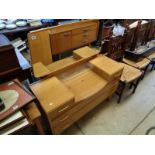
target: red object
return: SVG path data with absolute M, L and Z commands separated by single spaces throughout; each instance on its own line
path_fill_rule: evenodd
M 9 90 L 14 90 L 18 92 L 19 96 L 16 102 L 7 110 L 1 113 L 0 114 L 0 121 L 13 113 L 25 105 L 31 102 L 35 99 L 35 97 L 26 91 L 24 88 L 14 81 L 11 81 L 0 85 L 0 91 Z

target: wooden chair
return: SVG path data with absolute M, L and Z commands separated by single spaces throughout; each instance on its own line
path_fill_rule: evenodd
M 149 41 L 150 41 L 154 38 L 155 30 L 155 22 L 153 20 L 149 20 L 148 28 L 146 34 L 145 40 L 145 44 Z
M 142 59 L 137 62 L 124 58 L 123 57 L 123 61 L 124 63 L 129 65 L 142 71 L 143 71 L 143 75 L 142 78 L 144 78 L 146 72 L 151 61 L 149 59 L 145 58 Z
M 150 60 L 150 64 L 152 65 L 151 70 L 151 72 L 154 68 L 155 70 L 155 51 L 152 51 L 151 53 L 146 56 L 146 59 Z
M 126 86 L 126 85 L 130 84 L 130 90 L 133 86 L 133 90 L 132 93 L 135 93 L 137 87 L 141 78 L 143 72 L 138 69 L 135 68 L 129 65 L 122 63 L 120 64 L 124 65 L 124 67 L 123 72 L 121 76 L 119 85 L 117 90 L 116 93 L 119 97 L 117 102 L 120 103 L 124 90 Z
M 118 36 L 114 37 L 112 35 L 109 39 L 105 40 L 104 44 L 102 45 L 100 53 L 107 53 L 107 56 L 117 61 L 122 61 L 124 54 L 125 49 L 126 35 L 122 36 Z
M 127 27 L 126 32 L 126 38 L 125 49 L 128 49 L 132 51 L 134 48 L 134 37 L 136 29 L 137 28 L 128 29 Z

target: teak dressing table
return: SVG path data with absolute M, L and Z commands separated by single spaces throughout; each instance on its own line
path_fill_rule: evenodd
M 52 63 L 50 67 L 45 67 L 49 72 L 43 79 L 29 86 L 37 98 L 40 104 L 46 115 L 51 128 L 52 134 L 60 134 L 66 129 L 95 107 L 100 103 L 101 103 L 106 99 L 110 97 L 116 90 L 119 83 L 119 80 L 123 70 L 123 65 L 105 56 L 101 55 L 97 56 L 97 54 L 93 54 L 90 51 L 89 47 L 85 47 L 74 51 L 74 57 L 79 58 L 73 61 L 75 62 L 68 63 L 67 57 L 66 60 L 61 60 L 57 62 Z M 56 63 L 62 63 L 61 67 Z

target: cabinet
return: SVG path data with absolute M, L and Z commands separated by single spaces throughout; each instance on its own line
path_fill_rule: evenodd
M 16 54 L 15 50 L 11 43 L 5 35 L 1 34 L 0 35 L 0 83 L 3 82 L 17 78 L 21 80 L 25 80 L 25 79 L 29 78 L 30 82 L 31 81 L 31 77 L 30 68 L 22 69 L 22 68 L 19 63 L 19 61 Z
M 75 23 L 72 25 L 68 24 L 68 29 L 71 31 L 66 31 L 66 27 L 64 27 L 64 25 L 58 27 L 59 29 L 59 32 L 57 28 L 57 27 L 55 27 L 51 29 L 50 39 L 51 47 L 51 52 L 53 55 L 62 53 L 68 50 L 74 49 L 88 44 L 96 40 L 97 40 L 98 27 L 98 23 L 87 23 L 87 25 L 83 25 L 82 21 L 79 26 L 78 24 L 80 23 L 78 22 L 79 23 Z M 67 26 L 66 24 L 65 26 Z
M 71 31 L 66 31 L 68 32 L 58 33 L 60 34 L 51 35 L 51 46 L 52 54 L 57 54 L 62 53 L 62 52 L 67 50 L 71 48 Z
M 33 64 L 38 62 L 42 62 L 45 65 L 49 65 L 52 61 L 52 55 L 55 55 L 68 51 L 87 45 L 97 40 L 99 24 L 99 20 L 95 19 L 96 20 L 83 20 L 79 22 L 75 22 L 73 23 L 55 26 L 37 30 L 33 31 L 28 34 L 28 39 L 31 56 L 32 65 Z

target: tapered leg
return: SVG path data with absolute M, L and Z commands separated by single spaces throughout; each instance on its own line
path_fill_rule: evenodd
M 134 83 L 134 88 L 132 93 L 134 94 L 136 90 L 138 85 L 141 78 L 138 78 L 136 81 L 135 85 Z
M 115 93 L 119 96 L 117 103 L 120 103 L 123 93 L 124 90 L 126 85 L 124 82 L 121 82 L 120 85 L 119 92 Z
M 45 134 L 44 131 L 41 121 L 41 120 L 42 119 L 38 118 L 34 120 L 34 122 L 37 128 L 38 132 L 40 135 L 44 135 Z

